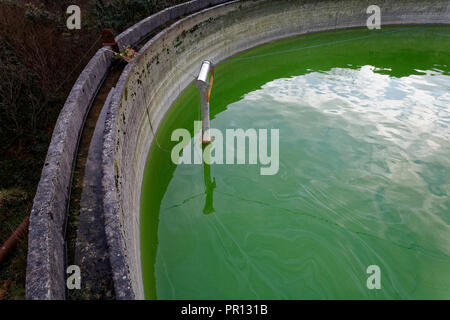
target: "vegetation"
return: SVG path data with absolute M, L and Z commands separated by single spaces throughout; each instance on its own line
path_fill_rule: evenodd
M 183 0 L 0 0 L 0 93 L 0 246 L 30 212 L 32 203 L 56 120 L 68 94 L 79 74 L 92 56 L 101 45 L 100 36 L 102 28 L 111 28 L 117 34 L 138 21 L 168 6 L 183 2 Z M 0 299 L 24 299 L 27 240 L 24 239 L 5 263 L 0 266 Z M 68 30 L 66 26 L 66 8 L 72 4 L 79 5 L 82 11 L 82 30 Z

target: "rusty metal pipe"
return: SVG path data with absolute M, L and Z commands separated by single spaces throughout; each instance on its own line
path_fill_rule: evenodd
M 120 50 L 118 44 L 115 40 L 115 38 L 113 33 L 110 29 L 106 29 L 102 31 L 103 46 L 111 46 L 112 50 L 116 53 L 120 53 Z
M 21 238 L 25 237 L 26 234 L 28 229 L 29 223 L 29 216 L 27 216 L 23 221 L 10 236 L 6 241 L 0 248 L 0 264 L 3 263 L 6 258 L 12 250 L 17 244 Z
M 210 72 L 211 74 L 210 76 L 209 89 L 207 93 L 206 98 L 207 103 L 209 103 L 214 80 L 214 66 L 211 66 Z

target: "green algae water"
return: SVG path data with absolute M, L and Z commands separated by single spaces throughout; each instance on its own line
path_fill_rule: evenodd
M 215 80 L 211 98 L 211 126 L 224 131 L 229 128 L 279 128 L 279 172 L 274 176 L 261 176 L 259 165 L 174 165 L 168 151 L 178 143 L 170 141 L 172 130 L 186 127 L 193 135 L 193 121 L 199 119 L 199 91 L 192 85 L 183 93 L 167 115 L 157 134 L 161 149 L 154 143 L 150 151 L 142 191 L 141 240 L 142 267 L 146 299 L 450 299 L 450 28 L 441 26 L 414 26 L 379 30 L 355 29 L 313 34 L 283 40 L 255 48 L 219 64 L 215 70 Z M 381 273 L 381 289 L 369 290 L 367 267 L 377 265 Z

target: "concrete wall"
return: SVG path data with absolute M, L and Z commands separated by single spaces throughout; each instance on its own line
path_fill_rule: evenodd
M 112 59 L 112 54 L 102 47 L 93 57 L 77 80 L 69 95 L 56 123 L 35 197 L 30 217 L 30 222 L 28 238 L 28 248 L 26 286 L 26 299 L 65 299 L 65 264 L 66 250 L 65 245 L 66 213 L 70 195 L 73 168 L 79 139 L 90 105 L 106 75 Z
M 70 93 L 56 123 L 30 216 L 30 223 L 28 239 L 26 294 L 27 299 L 65 299 L 66 291 L 66 247 L 65 240 L 67 213 L 71 187 L 72 173 L 78 147 L 79 138 L 83 129 L 85 119 L 92 103 L 108 72 L 112 59 L 112 53 L 104 48 L 100 48 L 80 75 Z M 125 31 L 116 38 L 120 46 L 135 45 L 159 27 L 180 16 L 189 14 L 218 3 L 222 3 L 227 0 L 194 0 L 162 11 L 147 18 Z
M 165 114 L 179 95 L 193 80 L 191 74 L 196 74 L 202 60 L 207 59 L 217 63 L 237 53 L 267 42 L 291 36 L 320 31 L 365 26 L 367 18 L 366 10 L 374 1 L 358 0 L 315 0 L 261 0 L 257 1 L 237 1 L 210 8 L 185 18 L 153 37 L 140 51 L 140 56 L 126 67 L 117 85 L 110 104 L 106 122 L 103 149 L 103 197 L 107 235 L 112 252 L 111 256 L 116 292 L 120 290 L 123 297 L 144 298 L 140 256 L 140 211 L 141 189 L 148 152 L 153 141 L 153 135 L 146 113 L 148 109 L 153 130 L 157 130 Z M 382 11 L 382 25 L 438 23 L 450 23 L 450 0 L 401 0 L 395 1 L 376 1 Z
M 266 42 L 286 37 L 310 32 L 350 27 L 364 26 L 367 16 L 364 11 L 374 1 L 356 0 L 329 1 L 325 0 L 274 1 L 262 0 L 226 4 L 188 17 L 160 33 L 146 44 L 137 60 L 127 66 L 117 86 L 110 104 L 104 105 L 108 110 L 103 146 L 103 193 L 105 221 L 116 294 L 118 298 L 143 298 L 140 257 L 139 236 L 140 193 L 147 154 L 153 138 L 149 125 L 144 112 L 148 108 L 154 130 L 158 127 L 164 115 L 182 90 L 188 86 L 192 78 L 188 74 L 196 73 L 201 60 L 208 58 L 217 63 L 236 53 Z M 30 222 L 26 293 L 27 299 L 65 299 L 65 236 L 66 214 L 70 193 L 72 172 L 79 139 L 89 108 L 111 64 L 111 53 L 104 49 L 100 49 L 85 68 L 75 84 L 59 116 L 52 138 L 32 209 Z M 383 24 L 394 24 L 449 23 L 450 0 L 411 0 L 385 1 L 376 2 L 382 8 Z M 133 45 L 145 38 L 157 28 L 176 18 L 225 1 L 221 0 L 195 0 L 163 11 L 144 20 L 124 32 L 115 39 L 122 45 Z

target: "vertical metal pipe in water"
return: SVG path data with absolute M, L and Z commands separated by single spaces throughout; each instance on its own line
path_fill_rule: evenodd
M 202 129 L 202 143 L 205 144 L 212 142 L 212 138 L 209 133 L 210 126 L 209 109 L 209 100 L 213 82 L 213 71 L 214 67 L 210 61 L 205 60 L 202 63 L 199 74 L 196 81 L 196 85 L 200 92 L 201 107 Z M 211 82 L 208 77 L 211 71 Z

